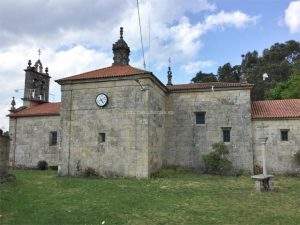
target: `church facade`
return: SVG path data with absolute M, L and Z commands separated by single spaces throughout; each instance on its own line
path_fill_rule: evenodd
M 213 143 L 224 142 L 229 148 L 229 157 L 235 169 L 252 172 L 254 165 L 260 164 L 262 143 L 260 139 L 266 136 L 270 137 L 267 153 L 271 155 L 268 169 L 274 172 L 300 172 L 300 168 L 293 160 L 293 155 L 300 150 L 300 100 L 282 101 L 276 104 L 281 113 L 273 109 L 273 102 L 251 102 L 250 95 L 252 85 L 247 83 L 215 83 L 172 84 L 172 73 L 169 66 L 167 86 L 165 85 L 151 72 L 135 68 L 129 65 L 130 50 L 123 38 L 122 28 L 119 40 L 113 44 L 114 61 L 112 66 L 57 80 L 61 87 L 61 103 L 49 103 L 49 79 L 48 68 L 44 73 L 40 60 L 33 67 L 29 61 L 25 76 L 24 106 L 16 109 L 14 102 L 9 116 L 11 141 L 10 160 L 13 166 L 35 167 L 39 160 L 45 160 L 51 165 L 59 165 L 59 175 L 81 175 L 86 168 L 93 168 L 102 176 L 148 177 L 164 166 L 178 166 L 203 169 L 202 155 L 211 152 Z M 280 107 L 289 104 L 290 110 L 286 111 Z

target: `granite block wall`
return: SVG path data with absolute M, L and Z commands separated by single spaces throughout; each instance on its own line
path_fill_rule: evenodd
M 60 142 L 58 141 L 57 145 L 50 145 L 50 132 L 54 131 L 58 131 L 58 140 L 60 140 L 60 116 L 41 116 L 39 117 L 30 117 L 14 118 L 10 118 L 9 124 L 10 128 L 9 128 L 11 140 L 10 149 L 10 165 L 18 167 L 29 167 L 29 168 L 37 166 L 38 161 L 43 160 L 47 161 L 48 165 L 53 166 L 58 165 L 58 154 Z
M 260 138 L 268 137 L 266 148 L 266 155 L 267 171 L 270 173 L 280 174 L 289 173 L 300 173 L 300 166 L 296 163 L 294 155 L 300 150 L 300 119 L 295 119 L 291 120 L 254 120 L 252 125 L 253 133 L 254 162 L 256 164 L 262 166 L 262 150 L 264 146 Z M 288 130 L 288 141 L 281 141 L 281 130 Z
M 4 177 L 8 175 L 8 170 L 9 152 L 9 137 L 3 136 L 1 132 L 0 135 L 0 178 Z
M 125 80 L 111 80 L 108 82 L 90 82 L 67 85 L 62 85 L 62 104 L 61 115 L 62 139 L 62 147 L 60 157 L 60 175 L 75 175 L 82 174 L 86 168 L 91 167 L 100 175 L 105 176 L 114 176 L 145 177 L 149 176 L 148 162 L 149 122 L 149 108 L 148 104 L 149 100 L 149 90 L 142 91 L 140 85 L 133 79 Z M 101 93 L 105 93 L 108 97 L 108 105 L 102 108 L 96 105 L 95 100 L 96 96 Z M 106 140 L 103 143 L 99 143 L 99 133 L 105 133 Z M 141 79 L 140 82 L 147 86 L 147 79 Z
M 168 115 L 166 119 L 166 149 L 164 153 L 164 164 L 169 165 L 174 165 L 199 169 L 203 169 L 203 164 L 202 155 L 212 151 L 212 144 L 218 142 L 223 141 L 222 134 L 222 127 L 231 127 L 231 141 L 225 144 L 229 147 L 229 157 L 236 169 L 243 169 L 252 173 L 253 165 L 252 136 L 251 127 L 250 96 L 250 90 L 224 90 L 218 91 L 195 92 L 191 91 L 170 93 L 168 97 L 167 108 L 168 111 L 173 111 L 173 115 Z M 205 112 L 205 124 L 196 124 L 195 112 Z

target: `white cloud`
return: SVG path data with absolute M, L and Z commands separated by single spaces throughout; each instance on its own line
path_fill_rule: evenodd
M 182 65 L 182 69 L 189 75 L 191 74 L 195 74 L 195 73 L 200 71 L 201 70 L 211 67 L 216 64 L 214 63 L 216 62 L 214 62 L 210 60 L 203 61 L 199 60 L 199 61 L 190 62 L 184 65 Z
M 79 45 L 65 50 L 55 51 L 52 49 L 44 49 L 44 56 L 42 56 L 43 67 L 49 67 L 50 76 L 52 77 L 50 85 L 50 101 L 60 101 L 60 86 L 54 81 L 56 79 L 99 68 L 105 66 L 109 65 L 113 62 L 109 54 L 84 47 L 84 46 Z M 20 100 L 23 94 L 23 90 L 25 74 L 26 73 L 22 70 L 26 68 L 28 59 L 35 58 L 37 48 L 29 47 L 19 45 L 8 48 L 4 51 L 0 52 L 0 61 L 4 63 L 0 68 L 0 82 L 1 86 L 0 93 L 0 128 L 8 129 L 8 120 L 6 117 L 10 105 L 11 97 L 16 95 L 17 107 L 20 107 L 22 103 Z
M 119 26 L 124 26 L 124 37 L 132 51 L 131 64 L 136 66 L 141 64 L 141 50 L 137 17 L 136 2 L 131 0 L 123 0 L 105 1 L 93 0 L 88 4 L 83 0 L 70 1 L 64 0 L 53 0 L 49 1 L 35 0 L 13 0 L 11 1 L 0 1 L 0 60 L 1 64 L 0 71 L 0 104 L 1 108 L 0 115 L 0 126 L 7 126 L 7 121 L 4 120 L 11 96 L 22 97 L 22 90 L 16 94 L 13 89 L 22 89 L 24 84 L 24 69 L 27 65 L 28 59 L 37 60 L 37 48 L 42 48 L 43 52 L 41 57 L 44 67 L 48 66 L 52 77 L 50 93 L 55 94 L 50 96 L 51 100 L 59 101 L 60 95 L 60 86 L 53 81 L 56 79 L 112 64 L 111 44 L 118 39 Z M 147 63 L 156 74 L 165 69 L 168 58 L 172 56 L 172 63 L 180 68 L 184 68 L 186 73 L 210 66 L 210 60 L 198 60 L 198 54 L 203 45 L 201 37 L 211 30 L 218 27 L 225 28 L 230 27 L 241 28 L 256 21 L 256 17 L 252 17 L 240 11 L 226 12 L 222 11 L 218 12 L 216 5 L 207 0 L 195 0 L 191 1 L 181 0 L 140 0 L 140 8 Z M 191 14 L 195 18 L 202 18 L 198 16 L 204 11 L 209 15 L 202 20 L 191 20 Z M 149 20 L 151 24 L 151 49 L 148 48 Z
M 300 32 L 300 1 L 293 1 L 292 3 L 291 1 L 288 7 L 285 11 L 285 19 L 284 17 L 285 23 L 288 27 L 291 33 L 295 33 Z
M 204 25 L 204 29 L 208 30 L 211 29 L 215 27 L 219 27 L 223 28 L 226 26 L 233 26 L 237 28 L 241 28 L 251 23 L 256 23 L 258 16 L 256 16 L 252 17 L 240 11 L 226 12 L 222 11 L 216 14 L 210 15 L 205 19 Z

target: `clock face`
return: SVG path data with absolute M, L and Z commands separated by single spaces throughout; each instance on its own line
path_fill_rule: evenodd
M 106 94 L 102 93 L 100 93 L 96 98 L 96 104 L 101 107 L 105 107 L 103 106 L 107 105 L 108 101 L 108 98 Z

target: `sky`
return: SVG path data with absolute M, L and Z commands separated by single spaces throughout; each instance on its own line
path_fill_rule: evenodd
M 25 75 L 24 71 L 30 58 L 34 63 L 38 58 L 38 48 L 43 52 L 40 57 L 44 67 L 48 67 L 51 78 L 50 95 L 50 100 L 56 102 L 60 101 L 60 87 L 54 80 L 111 65 L 112 61 L 112 45 L 119 37 L 119 27 L 124 27 L 124 38 L 131 50 L 130 64 L 136 67 L 143 68 L 143 63 L 136 0 L 22 0 L 0 0 L 0 129 L 8 130 L 8 120 L 7 116 L 12 96 L 16 98 L 17 106 L 22 106 L 22 99 Z M 218 67 L 228 62 L 234 65 L 241 63 L 241 54 L 255 50 L 259 52 L 277 42 L 284 42 L 290 40 L 300 40 L 300 0 L 151 0 L 139 0 L 142 34 L 145 53 L 146 69 L 153 72 L 162 82 L 166 83 L 168 62 L 170 56 L 173 75 L 173 84 L 188 83 L 198 71 L 211 72 L 216 73 Z

